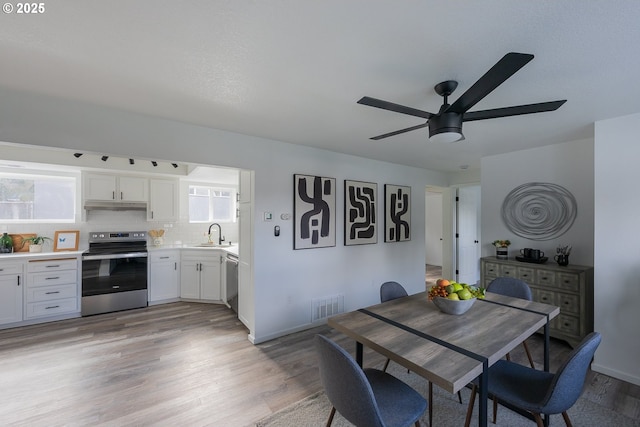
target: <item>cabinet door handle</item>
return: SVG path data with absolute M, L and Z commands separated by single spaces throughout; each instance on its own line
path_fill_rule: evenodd
M 115 200 L 115 191 L 112 191 L 112 199 Z
M 17 279 L 17 286 L 20 286 L 21 282 L 20 284 L 20 277 L 18 274 Z
M 49 306 L 45 308 L 47 309 L 53 309 L 61 307 L 58 305 L 54 306 Z
M 57 280 L 61 278 L 58 276 L 56 277 L 48 277 L 44 279 L 46 280 Z
M 171 257 L 167 256 L 161 256 L 160 259 L 168 259 Z
M 45 268 L 58 268 L 60 267 L 59 263 L 58 265 L 46 265 Z
M 46 295 L 57 294 L 61 293 L 58 291 L 49 291 L 51 292 L 46 292 Z
M 121 192 L 121 196 L 120 194 L 121 198 L 121 200 L 125 199 L 123 197 L 123 192 Z
M 174 270 L 178 271 L 177 270 L 177 262 L 174 262 Z

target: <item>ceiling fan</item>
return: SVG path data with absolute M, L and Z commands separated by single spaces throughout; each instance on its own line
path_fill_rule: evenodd
M 429 140 L 436 142 L 454 142 L 464 140 L 462 132 L 462 122 L 488 119 L 550 111 L 554 111 L 564 104 L 566 100 L 555 101 L 476 111 L 468 112 L 472 107 L 533 59 L 535 55 L 511 52 L 506 54 L 486 73 L 452 104 L 448 104 L 448 98 L 456 88 L 458 83 L 452 80 L 441 82 L 434 87 L 436 93 L 444 98 L 442 106 L 437 114 L 366 96 L 358 100 L 359 104 L 370 106 L 426 119 L 426 123 L 369 138 L 373 140 L 379 140 L 429 126 Z

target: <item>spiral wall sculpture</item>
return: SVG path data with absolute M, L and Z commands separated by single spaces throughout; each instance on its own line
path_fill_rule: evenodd
M 563 187 L 555 184 L 533 182 L 518 186 L 507 195 L 502 206 L 502 218 L 508 228 L 518 236 L 532 240 L 549 240 L 560 236 L 570 229 L 574 222 L 577 215 L 577 204 L 573 195 Z

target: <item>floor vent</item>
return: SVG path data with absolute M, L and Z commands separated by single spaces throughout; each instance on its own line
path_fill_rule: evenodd
M 315 299 L 312 300 L 312 322 L 327 318 L 334 315 L 344 312 L 344 295 L 341 294 L 331 296 Z

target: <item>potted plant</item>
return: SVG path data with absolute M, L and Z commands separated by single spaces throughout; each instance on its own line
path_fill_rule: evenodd
M 499 259 L 508 259 L 508 247 L 511 243 L 508 239 L 506 240 L 495 240 L 491 243 L 496 247 L 496 258 Z
M 52 241 L 52 239 L 48 237 L 44 236 L 34 236 L 32 237 L 28 237 L 23 239 L 23 245 L 27 243 L 29 244 L 29 252 L 42 252 L 42 245 L 48 241 Z

